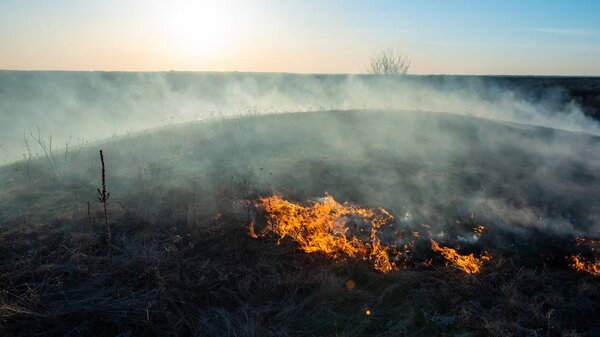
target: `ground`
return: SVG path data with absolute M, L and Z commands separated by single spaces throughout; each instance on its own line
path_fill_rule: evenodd
M 593 262 L 595 246 L 578 242 L 575 237 L 595 237 L 600 217 L 597 160 L 600 138 L 590 135 L 447 114 L 418 111 L 325 111 L 221 119 L 173 126 L 111 139 L 84 147 L 76 157 L 56 163 L 41 157 L 1 167 L 0 232 L 0 330 L 5 335 L 105 336 L 152 335 L 319 335 L 598 336 L 600 288 L 598 276 L 573 269 L 567 257 L 578 254 Z M 304 253 L 292 239 L 271 233 L 259 238 L 250 237 L 248 227 L 253 218 L 258 228 L 267 225 L 264 210 L 257 206 L 258 197 L 276 194 L 300 204 L 323 197 L 325 191 L 340 201 L 373 208 L 381 206 L 395 216 L 393 228 L 410 233 L 413 246 L 409 261 L 399 270 L 383 274 L 366 261 L 345 256 L 334 259 L 322 253 Z M 491 257 L 477 274 L 467 274 L 431 250 L 430 237 L 465 254 L 487 252 Z M 99 148 L 105 153 L 109 197 L 108 214 L 114 257 L 109 262 L 103 209 L 97 199 L 100 169 Z M 482 224 L 486 229 L 480 237 L 471 231 Z M 92 206 L 88 221 L 87 202 Z

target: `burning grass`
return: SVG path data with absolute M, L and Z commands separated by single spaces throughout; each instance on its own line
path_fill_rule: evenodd
M 261 234 L 265 234 L 269 231 L 276 234 L 281 238 L 288 236 L 300 244 L 300 248 L 308 253 L 320 252 L 335 259 L 345 256 L 361 258 L 370 261 L 377 270 L 384 272 L 398 269 L 396 263 L 389 258 L 394 248 L 382 245 L 377 235 L 377 229 L 392 222 L 393 218 L 387 211 L 382 208 L 375 210 L 359 207 L 346 203 L 341 204 L 327 193 L 321 201 L 308 201 L 306 206 L 290 202 L 278 196 L 263 198 L 258 199 L 259 206 L 264 208 L 267 213 L 267 220 L 269 224 Z M 249 232 L 252 237 L 257 238 L 252 224 Z M 362 238 L 358 237 L 359 231 L 363 233 Z
M 596 276 L 600 276 L 600 261 L 590 262 L 584 259 L 580 253 L 578 255 L 570 257 L 571 264 L 570 264 L 573 269 L 580 271 L 584 271 L 591 274 Z
M 471 274 L 480 272 L 482 266 L 484 261 L 489 261 L 490 258 L 486 251 L 478 258 L 474 257 L 473 254 L 465 255 L 461 255 L 454 249 L 447 247 L 440 247 L 437 242 L 431 239 L 432 250 L 436 251 L 441 253 L 443 257 L 449 261 L 453 265 L 467 273 Z
M 401 248 L 396 244 L 383 244 L 378 236 L 378 230 L 385 226 L 397 227 L 393 216 L 383 208 L 371 209 L 358 207 L 347 202 L 339 203 L 333 197 L 326 193 L 325 197 L 318 201 L 306 201 L 304 205 L 288 201 L 279 196 L 273 196 L 258 199 L 258 206 L 265 209 L 268 226 L 261 231 L 260 237 L 270 232 L 275 233 L 280 239 L 289 237 L 299 244 L 301 249 L 308 253 L 320 252 L 333 259 L 338 259 L 343 256 L 365 260 L 370 262 L 376 270 L 386 273 L 403 268 L 402 262 L 407 262 L 403 257 L 410 253 L 415 241 L 410 241 Z M 486 251 L 478 259 L 472 255 L 461 255 L 454 249 L 446 247 L 440 247 L 435 241 L 431 239 L 432 250 L 441 253 L 444 258 L 454 266 L 463 271 L 470 274 L 479 272 L 484 262 L 490 259 Z M 258 237 L 255 231 L 255 220 L 249 225 L 249 235 L 254 238 Z M 421 265 L 430 266 L 432 261 L 422 257 Z M 415 231 L 411 231 L 413 238 L 420 238 L 421 234 Z M 402 235 L 403 231 L 395 228 L 393 232 Z M 479 234 L 483 234 L 483 226 L 478 226 Z
M 600 239 L 593 239 L 582 237 L 576 237 L 572 240 L 577 246 L 579 251 L 583 251 L 590 254 L 594 256 L 594 262 L 591 262 L 586 259 L 581 252 L 574 255 L 567 256 L 567 260 L 570 261 L 570 267 L 578 271 L 583 271 L 595 276 L 600 276 L 600 262 L 597 257 L 597 250 L 600 245 Z
M 330 254 L 338 253 L 335 264 L 323 250 L 297 254 L 299 243 L 281 238 L 267 223 L 266 230 L 255 233 L 258 239 L 248 236 L 244 225 L 249 222 L 245 211 L 256 209 L 247 203 L 228 201 L 223 204 L 222 214 L 199 228 L 186 225 L 180 218 L 151 220 L 140 213 L 113 209 L 115 252 L 113 264 L 108 264 L 104 236 L 91 237 L 82 222 L 77 232 L 77 221 L 36 227 L 18 227 L 0 235 L 0 301 L 0 332 L 6 335 L 84 335 L 115 336 L 119 334 L 144 335 L 427 335 L 526 335 L 530 332 L 552 335 L 564 335 L 574 331 L 592 336 L 599 331 L 595 319 L 599 313 L 600 290 L 596 278 L 557 264 L 540 269 L 540 254 L 530 246 L 512 246 L 514 256 L 496 253 L 474 277 L 439 266 L 443 261 L 424 232 L 409 252 L 423 259 L 423 268 L 398 263 L 392 250 L 381 237 L 374 246 L 370 233 L 353 235 L 366 254 L 350 258 L 348 253 L 330 247 Z M 277 210 L 286 214 L 316 215 L 318 207 L 328 206 L 330 214 L 339 216 L 337 223 L 333 217 L 324 222 L 332 225 L 331 232 L 340 232 L 341 217 L 347 231 L 337 235 L 352 243 L 351 224 L 373 226 L 371 221 L 386 219 L 377 230 L 381 236 L 395 222 L 378 210 L 362 213 L 357 206 L 337 202 L 330 196 L 317 201 L 294 203 L 280 198 Z M 389 252 L 388 260 L 403 270 L 384 273 L 375 268 L 377 247 Z M 492 242 L 508 241 L 517 244 L 490 225 L 480 240 L 488 247 L 498 249 Z M 477 254 L 463 255 L 439 243 L 438 248 L 455 254 L 446 257 L 473 258 Z M 539 240 L 561 246 L 557 238 L 547 235 Z M 538 263 L 530 266 L 523 259 L 529 255 L 537 257 Z M 255 228 L 259 228 L 262 217 L 257 212 Z M 99 220 L 103 213 L 98 209 L 91 214 Z M 259 206 L 271 198 L 254 199 Z M 307 229 L 297 228 L 287 233 L 303 233 Z M 265 219 L 272 219 L 265 206 Z M 474 247 L 462 247 L 460 251 L 468 250 Z M 564 252 L 557 261 L 564 261 Z
M 364 208 L 345 202 L 340 204 L 330 195 L 326 193 L 324 197 L 317 201 L 308 200 L 303 203 L 296 203 L 289 201 L 278 195 L 259 198 L 255 205 L 265 210 L 267 224 L 258 235 L 255 229 L 256 220 L 254 217 L 248 227 L 248 234 L 254 239 L 274 232 L 280 239 L 289 237 L 300 245 L 300 249 L 308 253 L 321 253 L 335 260 L 345 257 L 361 259 L 369 262 L 376 270 L 385 273 L 405 268 L 412 259 L 413 265 L 432 266 L 432 259 L 427 256 L 414 257 L 413 250 L 416 238 L 422 240 L 431 235 L 430 225 L 420 225 L 429 230 L 425 236 L 416 231 L 409 231 L 414 240 L 403 241 L 403 233 L 408 231 L 398 228 L 392 215 L 381 207 L 374 209 Z M 479 273 L 486 262 L 490 261 L 491 257 L 485 249 L 478 258 L 472 253 L 465 255 L 461 254 L 454 248 L 441 246 L 434 240 L 430 238 L 431 250 L 440 254 L 452 266 L 469 274 Z M 569 257 L 571 267 L 579 271 L 584 271 L 596 276 L 600 276 L 600 262 L 590 263 L 579 254 Z M 392 244 L 383 244 L 377 232 L 385 227 L 392 227 L 392 231 L 400 237 Z M 599 241 L 576 237 L 573 241 L 579 246 L 595 246 Z M 487 230 L 483 225 L 477 225 L 471 229 L 480 238 Z M 407 242 L 401 246 L 397 242 Z
M 419 257 L 414 257 L 415 240 L 422 240 L 432 235 L 429 225 L 420 225 L 427 229 L 427 234 L 423 235 L 416 231 L 408 231 L 413 236 L 411 241 L 403 241 L 406 230 L 400 229 L 393 216 L 387 211 L 380 207 L 376 209 L 363 208 L 346 202 L 342 203 L 338 202 L 328 193 L 318 201 L 308 200 L 302 203 L 291 202 L 278 195 L 258 198 L 255 205 L 266 212 L 267 225 L 257 235 L 255 227 L 256 221 L 254 217 L 248 227 L 248 234 L 253 238 L 263 237 L 269 233 L 278 235 L 278 245 L 283 238 L 289 237 L 300 245 L 300 249 L 308 253 L 320 253 L 335 260 L 345 257 L 361 259 L 369 262 L 376 270 L 385 273 L 406 268 L 412 259 L 413 265 L 431 267 L 433 260 L 426 255 Z M 438 252 L 452 266 L 469 274 L 479 273 L 486 262 L 490 261 L 491 257 L 484 249 L 478 258 L 472 253 L 465 255 L 461 254 L 454 248 L 441 246 L 430 237 L 431 251 Z M 588 262 L 579 254 L 568 257 L 571 267 L 576 270 L 586 272 L 600 277 L 600 262 Z M 384 244 L 378 236 L 379 230 L 392 227 L 393 232 L 400 237 L 392 244 Z M 590 247 L 592 253 L 599 241 L 577 237 L 572 240 L 578 246 Z M 476 225 L 471 230 L 480 238 L 487 232 L 486 226 Z M 396 244 L 400 242 L 408 242 L 402 245 Z

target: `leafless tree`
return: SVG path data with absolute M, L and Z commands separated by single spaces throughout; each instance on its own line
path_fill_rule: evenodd
M 372 74 L 389 75 L 402 75 L 406 74 L 410 66 L 410 60 L 406 57 L 398 53 L 392 48 L 388 48 L 382 50 L 377 54 L 371 57 L 371 63 L 368 72 Z

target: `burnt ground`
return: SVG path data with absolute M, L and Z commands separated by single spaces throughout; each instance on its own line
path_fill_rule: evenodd
M 575 236 L 595 237 L 598 230 L 599 209 L 598 138 L 584 134 L 449 115 L 406 111 L 334 111 L 314 113 L 256 116 L 176 126 L 114 139 L 82 149 L 78 157 L 58 166 L 39 158 L 2 167 L 0 258 L 0 331 L 7 336 L 148 335 L 311 335 L 598 336 L 600 285 L 598 276 L 573 270 L 565 256 L 580 254 L 593 262 L 596 247 L 575 242 Z M 265 219 L 250 201 L 275 192 L 296 201 L 322 197 L 325 190 L 337 199 L 369 207 L 383 206 L 397 218 L 394 226 L 407 231 L 418 231 L 411 259 L 402 270 L 384 274 L 374 270 L 368 262 L 345 257 L 335 260 L 321 254 L 305 254 L 295 242 L 270 235 L 253 240 L 245 229 L 253 217 L 263 226 Z M 451 266 L 430 248 L 429 236 L 466 254 L 487 251 L 491 257 L 479 273 L 470 275 Z M 109 263 L 102 209 L 96 198 L 100 170 L 97 149 L 105 150 L 110 197 L 108 210 L 114 256 Z M 479 224 L 487 227 L 480 238 L 465 240 Z M 91 202 L 92 232 L 87 216 L 87 201 Z M 423 231 L 421 224 L 429 224 L 431 231 Z

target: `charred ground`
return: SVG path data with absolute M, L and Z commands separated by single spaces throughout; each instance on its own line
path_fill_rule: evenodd
M 9 335 L 335 335 L 560 335 L 598 335 L 600 289 L 598 276 L 573 270 L 567 256 L 579 254 L 593 262 L 596 244 L 582 244 L 576 237 L 597 237 L 600 214 L 599 138 L 585 134 L 422 111 L 327 111 L 323 112 L 244 117 L 179 125 L 113 139 L 83 149 L 79 157 L 57 172 L 43 158 L 2 167 L 0 257 L 2 261 L 0 273 L 2 333 Z M 401 270 L 383 274 L 364 261 L 346 257 L 333 260 L 323 254 L 304 254 L 292 240 L 269 235 L 255 239 L 249 236 L 247 227 L 253 218 L 259 227 L 267 225 L 263 210 L 254 202 L 275 192 L 297 203 L 322 197 L 325 190 L 337 199 L 368 207 L 382 206 L 396 217 L 394 226 L 414 235 L 413 259 Z M 463 254 L 487 251 L 491 257 L 480 273 L 470 275 L 448 265 L 431 247 L 429 238 L 434 236 L 444 245 L 456 248 Z M 108 210 L 113 233 L 114 262 L 109 265 L 101 209 L 95 196 L 100 168 L 96 150 L 103 148 L 107 164 L 108 188 L 112 195 Z M 93 234 L 89 232 L 86 204 L 91 201 Z M 486 230 L 476 237 L 473 228 L 484 224 Z

